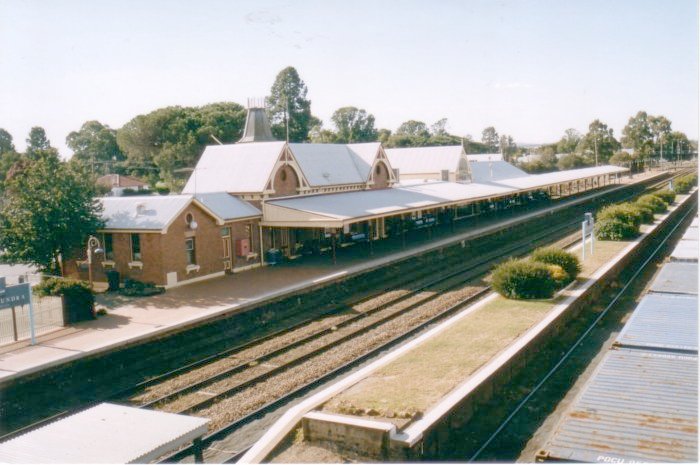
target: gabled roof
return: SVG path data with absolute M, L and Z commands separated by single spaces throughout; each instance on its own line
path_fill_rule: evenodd
M 99 199 L 103 206 L 102 218 L 107 222 L 104 230 L 129 230 L 164 231 L 190 203 L 194 202 L 214 218 L 221 223 L 236 219 L 260 216 L 261 212 L 250 204 L 226 193 L 188 195 L 105 197 Z
M 292 143 L 288 145 L 310 186 L 321 186 L 365 183 L 369 176 L 370 171 L 380 145 L 379 143 L 359 144 L 314 144 Z
M 522 170 L 504 161 L 470 161 L 469 164 L 472 182 L 481 183 L 485 183 L 507 179 L 528 176 L 528 174 Z
M 207 146 L 183 190 L 186 194 L 220 192 L 242 193 L 249 192 L 262 192 L 285 145 L 283 141 L 263 142 Z
M 455 146 L 419 147 L 384 149 L 393 169 L 399 169 L 400 175 L 405 174 L 418 174 L 439 173 L 443 170 L 449 170 L 451 173 L 457 171 L 460 158 L 464 153 L 462 145 Z

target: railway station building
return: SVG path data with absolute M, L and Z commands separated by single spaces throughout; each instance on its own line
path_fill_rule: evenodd
M 106 269 L 116 269 L 122 276 L 167 286 L 175 286 L 223 274 L 300 258 L 305 255 L 328 254 L 334 261 L 337 248 L 362 243 L 372 242 L 418 230 L 451 225 L 465 219 L 576 194 L 616 182 L 626 169 L 608 166 L 530 175 L 502 160 L 498 154 L 467 155 L 461 146 L 384 149 L 380 143 L 332 144 L 291 143 L 273 140 L 263 108 L 250 108 L 243 138 L 238 143 L 206 147 L 181 195 L 116 197 L 102 198 L 106 227 L 101 233 L 105 251 L 104 259 L 93 260 L 93 275 L 97 281 L 104 279 Z M 77 262 L 76 273 L 86 275 L 85 263 Z

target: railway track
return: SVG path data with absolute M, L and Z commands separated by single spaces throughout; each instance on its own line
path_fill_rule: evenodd
M 440 277 L 425 279 L 436 270 L 419 270 L 402 276 L 388 292 L 383 291 L 379 297 L 371 291 L 351 302 L 334 306 L 314 317 L 245 344 L 210 355 L 128 388 L 110 398 L 126 399 L 138 405 L 185 413 L 205 412 L 222 401 L 244 397 L 246 392 L 255 391 L 260 384 L 282 378 L 288 370 L 314 364 L 323 365 L 325 372 L 338 374 L 365 357 L 360 353 L 346 352 L 348 363 L 341 363 L 339 372 L 329 365 L 312 362 L 325 353 L 342 351 L 344 345 L 368 333 L 374 336 L 376 348 L 364 353 L 371 354 L 397 343 L 415 332 L 396 329 L 388 333 L 381 328 L 404 317 L 432 301 L 437 294 L 446 293 L 463 284 L 465 279 L 476 279 L 478 268 L 482 276 L 497 258 L 518 253 L 519 244 L 454 271 L 443 273 Z M 206 438 L 212 440 L 261 414 L 272 409 L 291 394 L 305 392 L 326 378 L 323 374 L 304 380 L 300 387 L 278 384 L 285 387 L 281 399 L 271 397 L 253 398 L 248 409 L 238 410 L 236 419 L 225 415 L 215 425 L 219 428 Z M 461 301 L 449 308 L 456 307 L 475 300 L 489 289 L 473 286 L 451 297 Z M 427 325 L 447 315 L 436 316 L 435 312 L 427 312 L 415 318 L 417 332 L 423 324 Z M 410 292 L 405 289 L 408 280 L 420 281 Z M 646 191 L 655 189 L 667 183 L 667 179 L 649 186 Z M 559 231 L 578 226 L 576 221 L 555 229 Z M 198 379 L 185 381 L 197 370 L 202 370 Z M 553 230 L 549 229 L 537 236 L 543 238 L 552 236 Z M 20 431 L 44 425 L 45 420 Z M 48 420 L 56 419 L 67 414 L 64 412 Z M 375 333 L 385 332 L 381 338 Z M 347 313 L 350 308 L 356 314 Z M 294 340 L 284 343 L 285 338 Z M 533 240 L 528 240 L 531 249 Z M 471 269 L 471 278 L 466 274 Z
M 363 345 L 368 352 L 352 360 L 352 352 L 345 352 L 351 360 L 340 367 L 316 378 L 311 377 L 311 381 L 296 388 L 290 394 L 284 395 L 291 387 L 278 378 L 288 370 L 303 364 L 308 364 L 323 354 L 345 351 L 344 347 L 337 347 L 337 343 L 344 343 L 363 334 L 372 340 L 372 334 L 365 334 L 383 324 L 428 304 L 435 304 L 436 296 L 460 287 L 468 288 L 464 280 L 471 280 L 483 275 L 494 261 L 504 257 L 526 253 L 546 238 L 550 238 L 557 232 L 550 230 L 543 233 L 536 238 L 530 238 L 527 244 L 517 244 L 483 259 L 478 265 L 473 263 L 468 266 L 468 270 L 454 272 L 436 279 L 410 295 L 421 297 L 394 313 L 384 316 L 375 322 L 363 327 L 287 362 L 289 366 L 279 365 L 260 373 L 245 381 L 231 385 L 218 394 L 213 393 L 208 389 L 206 380 L 185 388 L 185 392 L 192 393 L 195 389 L 206 388 L 204 396 L 212 396 L 192 404 L 179 404 L 175 411 L 182 413 L 198 413 L 211 418 L 223 413 L 231 422 L 205 438 L 204 443 L 209 444 L 282 404 L 285 398 L 299 395 L 338 375 L 374 354 L 387 349 L 457 311 L 491 291 L 488 286 L 473 286 L 455 299 L 453 295 L 437 305 L 438 310 L 417 317 L 412 328 L 397 331 L 385 342 L 374 339 L 375 347 L 371 349 L 371 344 Z M 274 386 L 278 386 L 278 395 L 271 395 L 262 407 L 248 414 L 241 406 L 246 400 L 245 389 L 251 388 L 266 392 L 275 391 Z M 578 230 L 579 220 L 557 227 L 555 231 Z M 426 289 L 439 284 L 441 289 L 429 296 L 420 296 Z M 164 461 L 177 461 L 187 454 L 186 450 L 165 459 Z M 166 396 L 146 404 L 150 406 L 156 406 L 172 397 Z M 576 234 L 574 239 L 566 239 L 560 244 L 563 248 L 578 241 Z M 217 410 L 207 409 L 219 400 L 223 402 Z M 373 311 L 392 307 L 393 302 L 388 302 Z M 263 402 L 258 394 L 251 405 L 258 405 Z M 253 362 L 255 366 L 271 359 L 262 358 Z M 243 450 L 224 461 L 234 461 Z M 657 188 L 665 182 L 652 185 L 648 190 Z M 304 373 L 314 372 L 312 367 L 306 367 Z M 402 296 L 399 300 L 410 300 L 409 296 Z M 235 368 L 243 370 L 244 363 Z M 450 283 L 457 276 L 459 281 Z M 353 321 L 365 316 L 356 316 Z

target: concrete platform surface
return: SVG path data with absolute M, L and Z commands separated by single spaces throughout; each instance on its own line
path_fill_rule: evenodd
M 235 311 L 321 283 L 335 280 L 364 271 L 373 269 L 394 261 L 507 226 L 513 223 L 576 203 L 582 202 L 597 193 L 593 192 L 574 199 L 564 200 L 552 207 L 540 210 L 524 212 L 504 218 L 492 218 L 453 234 L 438 236 L 431 240 L 423 240 L 416 244 L 409 244 L 403 249 L 397 240 L 393 245 L 387 241 L 378 241 L 371 258 L 365 253 L 342 253 L 336 265 L 332 264 L 328 256 L 306 258 L 296 263 L 254 269 L 238 274 L 216 278 L 169 290 L 164 294 L 147 298 L 131 299 L 108 297 L 103 301 L 109 312 L 96 320 L 75 324 L 53 333 L 45 334 L 37 338 L 38 344 L 30 347 L 25 341 L 0 348 L 0 383 L 83 357 L 110 350 L 123 345 L 149 339 L 158 335 L 220 315 Z M 621 185 L 638 182 L 663 173 L 654 172 L 623 179 Z M 611 190 L 623 187 L 614 185 Z

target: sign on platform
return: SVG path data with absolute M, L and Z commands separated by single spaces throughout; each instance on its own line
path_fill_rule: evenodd
M 0 277 L 0 309 L 10 308 L 20 306 L 29 305 L 29 315 L 30 323 L 31 343 L 36 344 L 35 336 L 34 317 L 32 301 L 31 295 L 32 295 L 30 283 L 24 283 L 11 286 L 6 286 L 6 277 Z

